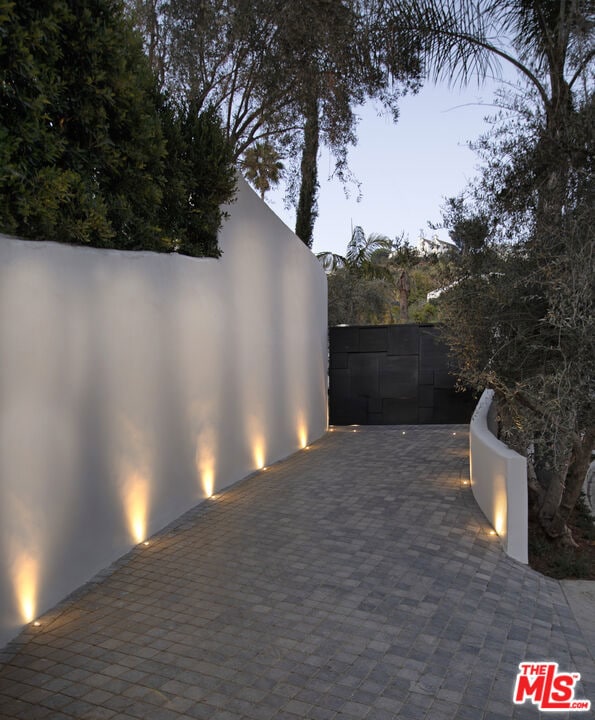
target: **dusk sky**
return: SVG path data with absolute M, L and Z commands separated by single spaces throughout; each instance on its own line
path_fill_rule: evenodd
M 367 235 L 373 232 L 385 234 L 392 238 L 404 231 L 412 244 L 416 244 L 421 229 L 429 236 L 428 221 L 439 222 L 443 198 L 459 194 L 475 175 L 479 157 L 467 147 L 468 141 L 477 139 L 488 127 L 483 118 L 494 113 L 493 98 L 497 82 L 490 80 L 480 87 L 475 83 L 462 90 L 445 85 L 429 83 L 417 94 L 401 99 L 399 120 L 396 124 L 388 117 L 379 117 L 377 109 L 371 105 L 359 109 L 358 145 L 349 152 L 349 167 L 361 183 L 362 200 L 357 201 L 357 187 L 349 186 L 350 198 L 346 198 L 342 185 L 338 180 L 326 181 L 334 165 L 328 149 L 322 148 L 319 158 L 319 214 L 314 231 L 314 252 L 328 250 L 343 254 L 350 238 L 352 225 L 361 225 Z M 293 230 L 295 222 L 295 211 L 284 209 L 284 190 L 267 193 L 266 202 Z

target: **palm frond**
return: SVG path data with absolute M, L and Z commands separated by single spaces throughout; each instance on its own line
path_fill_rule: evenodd
M 474 77 L 481 83 L 487 76 L 501 74 L 501 60 L 511 64 L 535 86 L 543 99 L 547 101 L 547 93 L 539 77 L 538 64 L 528 62 L 529 57 L 536 62 L 534 41 L 539 29 L 529 9 L 544 4 L 561 4 L 551 0 L 494 0 L 387 0 L 388 13 L 387 21 L 400 29 L 401 34 L 409 33 L 416 38 L 422 52 L 428 76 L 437 81 L 445 80 L 454 85 L 465 85 Z M 523 18 L 524 30 L 519 32 L 518 18 Z M 523 35 L 523 31 L 527 33 L 527 39 Z
M 346 259 L 349 265 L 355 267 L 361 266 L 365 262 L 370 260 L 373 254 L 379 250 L 386 250 L 390 251 L 391 245 L 390 239 L 384 235 L 373 233 L 366 237 L 361 226 L 356 226 L 353 231 L 352 236 L 347 248 Z
M 316 254 L 316 256 L 326 273 L 331 273 L 347 266 L 347 261 L 344 256 L 328 251 Z
M 446 80 L 452 84 L 466 84 L 472 77 L 485 78 L 488 74 L 499 74 L 498 60 L 486 46 L 491 46 L 495 38 L 497 25 L 495 15 L 494 4 L 475 0 L 391 0 L 390 4 L 394 22 L 407 32 L 415 33 L 422 47 L 427 73 L 435 80 Z

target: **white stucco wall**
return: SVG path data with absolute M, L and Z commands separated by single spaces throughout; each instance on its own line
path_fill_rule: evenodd
M 482 395 L 470 423 L 470 473 L 472 490 L 476 501 L 484 514 L 500 538 L 506 553 L 511 557 L 523 563 L 528 563 L 528 507 L 526 459 L 506 446 L 491 433 L 487 424 L 489 410 L 493 399 L 493 390 L 486 390 Z
M 42 613 L 133 546 L 206 497 L 258 469 L 288 455 L 325 432 L 327 424 L 327 345 L 326 278 L 316 258 L 241 179 L 239 193 L 220 235 L 221 260 L 99 250 L 0 237 L 0 647 L 26 622 Z

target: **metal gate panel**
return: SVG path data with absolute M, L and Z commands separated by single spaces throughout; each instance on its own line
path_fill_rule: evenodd
M 439 335 L 439 328 L 432 325 L 408 325 L 383 326 L 339 326 L 329 328 L 330 361 L 329 366 L 329 422 L 334 425 L 365 424 L 444 424 L 469 422 L 475 403 L 473 393 L 456 391 L 456 367 Z

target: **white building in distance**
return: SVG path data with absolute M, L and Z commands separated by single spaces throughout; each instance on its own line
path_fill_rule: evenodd
M 427 238 L 422 235 L 421 234 L 418 243 L 419 251 L 424 255 L 437 254 L 441 254 L 451 250 L 458 250 L 457 246 L 449 239 L 448 240 L 441 238 L 435 233 L 431 238 Z

